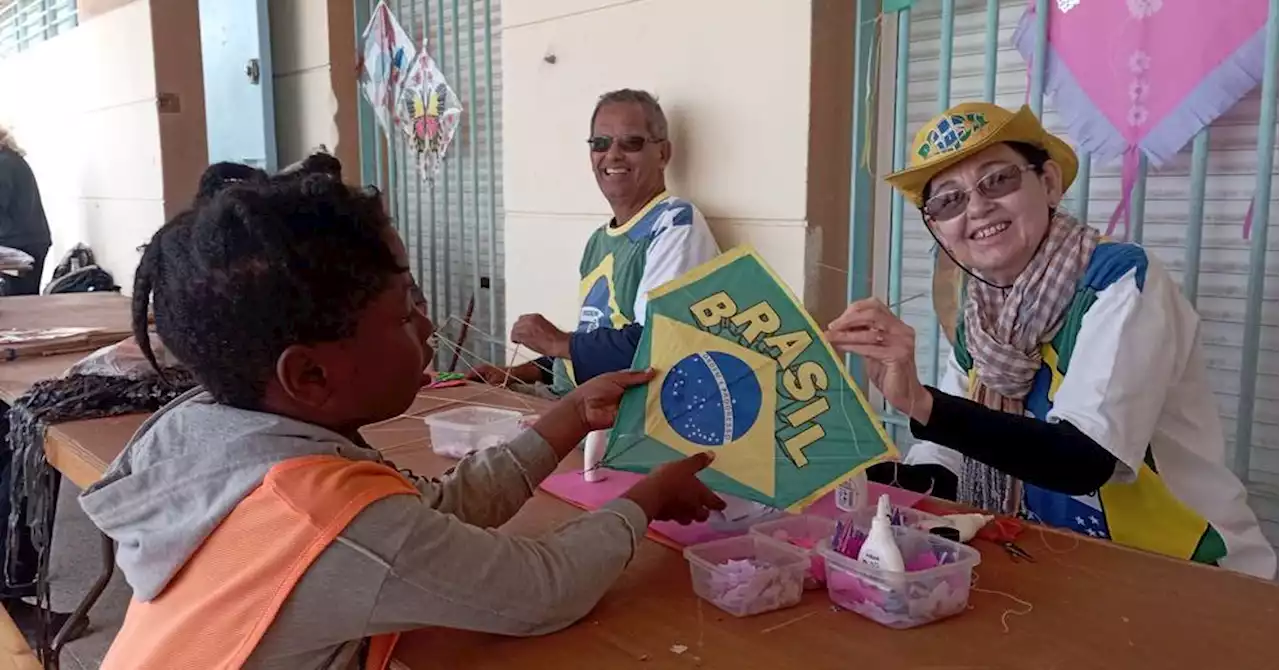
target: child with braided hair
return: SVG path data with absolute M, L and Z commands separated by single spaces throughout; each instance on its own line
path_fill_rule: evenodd
M 439 479 L 421 478 L 398 472 L 360 437 L 359 428 L 403 413 L 416 396 L 433 329 L 407 267 L 406 253 L 375 192 L 351 188 L 327 176 L 309 175 L 302 178 L 233 184 L 163 227 L 146 247 L 133 294 L 135 330 L 148 358 L 147 313 L 153 304 L 157 334 L 202 384 L 152 417 L 80 502 L 93 522 L 119 544 L 118 561 L 134 592 L 125 622 L 102 667 L 386 668 L 397 633 L 418 627 L 445 626 L 512 635 L 535 635 L 562 629 L 586 614 L 627 566 L 651 519 L 700 520 L 724 504 L 694 477 L 711 459 L 701 454 L 660 468 L 622 497 L 535 540 L 496 532 L 587 433 L 611 426 L 624 389 L 650 380 L 652 372 L 616 372 L 585 383 L 547 412 L 532 429 L 506 444 L 471 455 Z

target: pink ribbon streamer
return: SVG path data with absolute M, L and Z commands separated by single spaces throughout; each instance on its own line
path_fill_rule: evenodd
M 1122 190 L 1121 199 L 1111 217 L 1106 232 L 1107 236 L 1112 236 L 1118 223 L 1123 219 L 1124 225 L 1124 233 L 1122 239 L 1126 241 L 1129 239 L 1131 222 L 1130 217 L 1130 203 L 1133 190 L 1136 185 L 1139 163 L 1139 154 L 1140 148 L 1136 146 L 1130 146 L 1123 155 L 1122 170 Z

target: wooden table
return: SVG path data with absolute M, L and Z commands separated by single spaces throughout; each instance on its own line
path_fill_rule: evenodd
M 531 640 L 431 628 L 404 636 L 397 657 L 411 668 L 719 668 L 741 670 L 884 668 L 1270 668 L 1276 666 L 1277 586 L 1225 571 L 1135 551 L 1059 531 L 1034 530 L 1019 543 L 1037 558 L 1035 563 L 1015 563 L 995 544 L 976 542 L 983 555 L 969 613 L 911 631 L 891 631 L 849 612 L 834 611 L 824 592 L 810 592 L 797 608 L 738 620 L 693 596 L 687 565 L 679 553 L 652 542 L 644 542 L 623 577 L 584 621 L 561 633 Z M 50 458 L 83 487 L 113 456 L 142 420 L 141 416 L 52 427 L 46 442 Z M 366 430 L 366 437 L 398 466 L 424 474 L 440 474 L 454 462 L 433 453 L 420 418 L 402 418 Z M 539 400 L 483 388 L 469 387 L 424 393 L 408 414 L 426 413 L 464 401 L 521 409 L 541 407 Z M 524 534 L 538 534 L 581 513 L 578 509 L 541 492 L 503 530 Z M 563 462 L 561 472 L 581 468 L 578 456 Z M 1024 616 L 1011 613 L 1026 610 L 1009 595 L 1033 604 Z
M 22 296 L 0 297 L 0 330 L 69 327 L 99 328 L 120 332 L 128 331 L 130 326 L 130 299 L 115 293 L 77 293 L 46 296 Z M 26 358 L 0 362 L 0 403 L 11 404 L 37 382 L 59 376 L 88 352 L 81 352 L 49 356 Z M 0 611 L 0 668 L 39 668 L 39 663 L 12 621 L 4 612 Z M 84 480 L 89 475 L 82 470 L 80 479 Z
M 984 555 L 969 612 L 944 622 L 909 631 L 891 631 L 849 612 L 834 611 L 824 592 L 810 592 L 797 608 L 738 620 L 693 596 L 687 566 L 680 554 L 653 542 L 643 542 L 623 577 L 585 620 L 561 633 L 534 639 L 514 639 L 443 629 L 418 630 L 403 637 L 397 657 L 411 668 L 720 668 L 736 670 L 887 668 L 1276 668 L 1277 588 L 1274 584 L 1207 567 L 1138 552 L 1064 532 L 1034 530 L 1019 543 L 1037 558 L 1035 563 L 1015 563 L 995 544 L 975 542 Z M 82 489 L 94 482 L 146 417 L 138 415 L 55 425 L 45 435 L 49 461 Z M 367 439 L 398 465 L 425 474 L 441 474 L 453 461 L 432 454 L 424 423 L 415 415 L 366 429 Z M 71 296 L 78 299 L 56 307 L 46 302 L 21 321 L 24 327 L 127 325 L 126 299 L 113 296 Z M 542 408 L 542 401 L 488 388 L 466 387 L 425 392 L 406 414 L 419 415 L 463 402 L 478 402 L 520 409 Z M 79 356 L 0 363 L 0 398 L 11 401 L 38 379 L 58 375 Z M 536 535 L 581 513 L 577 508 L 539 492 L 504 530 Z M 0 300 L 0 327 L 9 327 L 22 301 L 48 299 L 8 298 Z M 561 472 L 582 467 L 575 455 L 562 463 Z M 1033 604 L 1030 613 L 1015 615 L 1026 609 L 1009 595 Z
M 130 299 L 115 293 L 75 293 L 46 296 L 21 296 L 0 298 L 0 330 L 71 327 L 82 328 L 98 328 L 123 334 L 130 331 Z M 59 376 L 69 367 L 85 355 L 88 351 L 76 353 L 26 358 L 0 362 L 0 401 L 10 404 L 38 381 Z

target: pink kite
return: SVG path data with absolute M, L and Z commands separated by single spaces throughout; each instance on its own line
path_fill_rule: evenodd
M 1224 113 L 1261 82 L 1264 66 L 1268 3 L 1262 0 L 1055 0 L 1049 15 L 1045 88 L 1067 124 L 1067 133 L 1078 147 L 1102 162 L 1123 156 L 1122 199 L 1110 221 L 1109 234 L 1123 217 L 1127 236 L 1130 197 L 1137 175 L 1140 150 L 1157 166 L 1176 155 L 1198 132 Z M 1015 30 L 1013 42 L 1031 67 L 1036 42 L 1034 1 Z

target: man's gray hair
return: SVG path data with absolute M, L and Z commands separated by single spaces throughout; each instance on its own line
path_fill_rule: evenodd
M 665 114 L 656 97 L 647 91 L 631 89 L 620 89 L 608 92 L 600 96 L 591 117 L 591 131 L 594 132 L 594 123 L 600 111 L 604 106 L 614 104 L 639 104 L 643 109 L 645 114 L 647 129 L 652 139 L 663 140 L 668 139 L 668 126 Z

